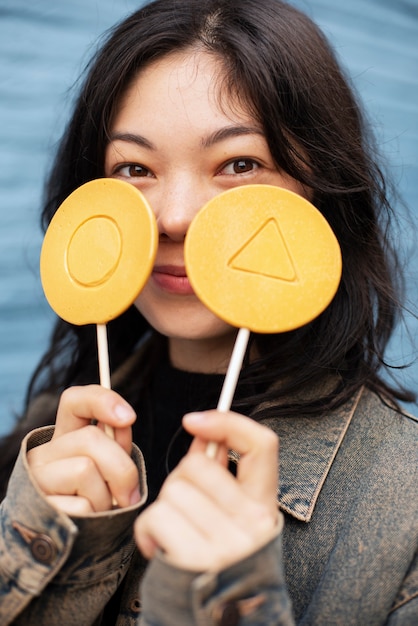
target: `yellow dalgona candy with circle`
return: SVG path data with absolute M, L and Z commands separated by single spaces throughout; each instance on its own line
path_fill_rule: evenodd
M 135 187 L 125 182 L 108 178 L 104 178 L 91 181 L 77 188 L 60 206 L 51 221 L 44 238 L 40 260 L 41 280 L 45 295 L 52 309 L 63 319 L 76 325 L 91 324 L 104 324 L 121 314 L 133 303 L 145 284 L 153 268 L 158 242 L 158 232 L 155 217 L 144 197 Z

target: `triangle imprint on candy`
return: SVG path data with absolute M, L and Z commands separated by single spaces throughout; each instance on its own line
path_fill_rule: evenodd
M 228 261 L 228 267 L 237 270 L 289 282 L 294 282 L 298 279 L 294 263 L 278 224 L 274 218 L 270 218 L 260 227 Z

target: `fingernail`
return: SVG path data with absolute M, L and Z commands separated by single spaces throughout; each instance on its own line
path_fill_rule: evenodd
M 138 487 L 136 487 L 132 492 L 130 498 L 130 504 L 133 505 L 139 503 L 141 499 L 141 495 Z
M 201 412 L 196 412 L 192 413 L 189 413 L 184 416 L 184 420 L 188 423 L 192 424 L 193 423 L 199 423 L 205 420 L 206 418 L 206 414 Z
M 131 420 L 135 415 L 135 413 L 130 405 L 123 403 L 117 403 L 114 408 L 114 414 L 117 419 L 122 422 L 126 422 Z

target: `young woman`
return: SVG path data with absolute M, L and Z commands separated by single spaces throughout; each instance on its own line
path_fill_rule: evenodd
M 237 624 L 341 624 L 412 625 L 418 619 L 417 566 L 417 419 L 403 413 L 397 402 L 411 397 L 382 377 L 384 351 L 400 309 L 396 257 L 388 238 L 390 204 L 372 140 L 352 91 L 324 37 L 306 16 L 277 0 L 155 0 L 116 27 L 92 61 L 48 181 L 43 218 L 45 228 L 62 201 L 82 183 L 104 176 L 124 180 L 141 190 L 156 213 L 160 242 L 152 275 L 132 308 L 108 325 L 114 390 L 98 387 L 95 328 L 73 326 L 58 320 L 48 349 L 32 379 L 26 412 L 2 447 L 4 501 L 1 508 L 0 613 L 2 624 L 140 624 L 148 625 Z M 328 220 L 342 248 L 343 278 L 333 302 L 316 320 L 290 333 L 252 336 L 231 413 L 219 414 L 215 408 L 237 331 L 210 313 L 195 295 L 185 274 L 183 244 L 191 220 L 207 201 L 228 188 L 254 183 L 278 185 L 308 198 Z M 219 444 L 216 460 L 205 455 L 208 440 Z M 92 422 L 114 427 L 114 441 Z

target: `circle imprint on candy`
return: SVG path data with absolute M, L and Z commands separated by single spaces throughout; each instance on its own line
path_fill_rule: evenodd
M 101 284 L 107 281 L 117 268 L 121 259 L 123 237 L 116 222 L 111 218 L 104 216 L 95 216 L 80 224 L 73 234 L 68 244 L 67 255 L 67 267 L 70 277 L 81 285 L 87 287 Z M 90 246 L 88 263 L 85 263 L 85 249 Z M 96 233 L 100 233 L 100 238 L 96 237 Z M 102 240 L 107 245 L 101 246 Z
M 188 277 L 197 296 L 214 313 L 229 324 L 261 333 L 285 332 L 304 325 L 319 315 L 329 304 L 337 291 L 341 276 L 342 264 L 340 247 L 331 227 L 322 215 L 311 203 L 294 192 L 270 185 L 248 185 L 231 189 L 211 199 L 197 214 L 190 225 L 185 241 L 185 261 Z
M 124 312 L 133 302 L 145 284 L 152 270 L 158 245 L 158 231 L 154 215 L 143 195 L 129 183 L 113 179 L 105 178 L 91 181 L 83 185 L 70 194 L 57 210 L 46 232 L 41 252 L 40 267 L 42 285 L 49 304 L 60 317 L 73 324 L 104 324 Z

